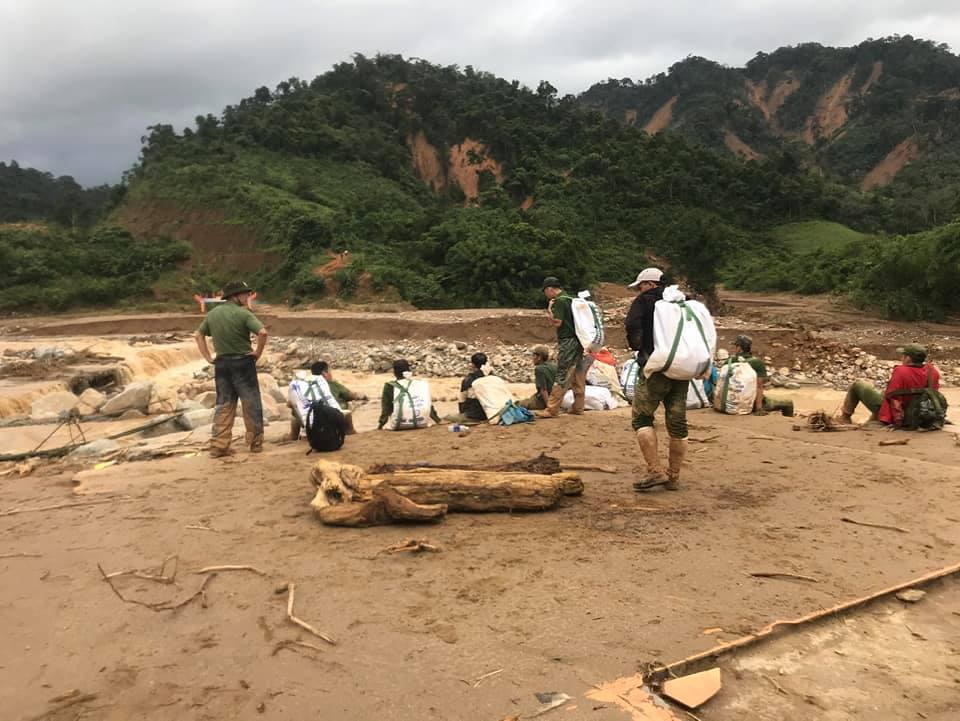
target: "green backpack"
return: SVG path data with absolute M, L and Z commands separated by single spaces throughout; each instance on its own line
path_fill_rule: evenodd
M 912 430 L 937 430 L 942 429 L 946 422 L 946 415 L 948 404 L 946 398 L 937 390 L 933 388 L 932 370 L 927 366 L 927 384 L 925 388 L 904 389 L 891 392 L 887 397 L 892 397 L 909 395 L 914 396 L 905 409 L 903 427 Z

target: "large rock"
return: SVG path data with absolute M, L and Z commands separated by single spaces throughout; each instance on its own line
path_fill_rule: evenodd
M 178 417 L 176 421 L 178 426 L 184 430 L 195 430 L 200 428 L 209 427 L 212 423 L 214 412 L 212 409 L 198 409 L 188 411 Z
M 261 396 L 263 411 L 264 421 L 269 422 L 279 420 L 284 417 L 284 411 L 287 411 L 286 404 L 279 404 L 272 396 L 263 393 Z
M 80 403 L 94 410 L 94 412 L 99 410 L 106 400 L 106 395 L 99 391 L 93 388 L 88 388 L 80 394 L 79 399 Z
M 131 409 L 146 412 L 149 406 L 154 383 L 147 381 L 128 385 L 118 394 L 107 400 L 101 408 L 101 413 L 105 415 L 117 415 Z
M 285 403 L 287 399 L 281 390 L 277 381 L 272 375 L 260 373 L 258 377 L 259 384 L 262 396 L 269 396 L 279 403 Z
M 178 399 L 174 390 L 169 388 L 161 388 L 155 385 L 152 390 L 147 410 L 149 415 L 171 413 L 177 408 Z
M 34 401 L 31 406 L 31 419 L 35 421 L 46 421 L 58 419 L 61 414 L 68 414 L 79 404 L 79 398 L 69 391 L 58 391 L 43 396 Z
M 201 407 L 209 409 L 215 407 L 217 395 L 215 391 L 206 391 L 194 397 L 194 401 L 198 402 Z
M 102 438 L 80 446 L 71 452 L 71 456 L 94 457 L 102 455 L 118 449 L 121 446 L 114 440 Z

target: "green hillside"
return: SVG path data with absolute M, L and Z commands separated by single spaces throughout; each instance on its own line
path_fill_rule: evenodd
M 865 239 L 868 235 L 852 229 L 842 224 L 828 221 L 805 221 L 779 226 L 771 229 L 770 237 L 795 252 L 841 249 L 851 243 Z

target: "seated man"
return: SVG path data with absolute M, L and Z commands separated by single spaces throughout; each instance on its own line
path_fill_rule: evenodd
M 532 356 L 534 371 L 535 394 L 517 404 L 529 410 L 545 410 L 558 373 L 557 365 L 550 361 L 550 351 L 544 346 L 538 346 L 533 349 Z
M 326 380 L 332 395 L 342 408 L 347 408 L 350 401 L 367 401 L 368 397 L 364 394 L 360 394 L 352 392 L 342 384 L 332 378 L 332 374 L 328 363 L 324 361 L 319 361 L 311 366 L 311 374 L 323 376 Z
M 394 381 L 388 381 L 384 385 L 381 397 L 381 412 L 378 424 L 378 430 L 407 430 L 427 427 L 427 417 L 435 423 L 440 424 L 441 420 L 432 403 L 428 383 L 423 380 L 414 380 L 411 366 L 406 359 L 399 359 L 393 362 Z
M 291 421 L 290 440 L 299 440 L 311 404 L 316 401 L 320 401 L 341 411 L 344 418 L 344 434 L 348 435 L 356 433 L 351 412 L 345 408 L 335 396 L 331 384 L 328 364 L 322 361 L 312 364 L 310 371 L 310 375 L 296 378 L 289 384 L 288 399 L 288 405 L 291 409 Z
M 752 355 L 752 339 L 745 335 L 740 335 L 735 338 L 733 345 L 734 349 L 734 362 L 740 361 L 748 363 L 753 369 L 757 376 L 757 390 L 754 405 L 754 414 L 764 415 L 772 411 L 780 411 L 783 416 L 791 417 L 795 414 L 792 400 L 770 398 L 765 396 L 764 382 L 768 377 L 766 366 L 762 359 Z
M 884 392 L 878 391 L 870 381 L 862 380 L 854 382 L 849 389 L 837 419 L 845 423 L 852 423 L 852 417 L 860 402 L 871 411 L 871 421 L 877 421 L 892 428 L 916 429 L 920 425 L 915 418 L 910 417 L 911 402 L 929 386 L 934 391 L 945 413 L 946 401 L 939 395 L 940 373 L 934 365 L 926 363 L 927 352 L 923 345 L 909 344 L 896 350 L 901 355 L 901 364 L 894 368 L 889 382 Z

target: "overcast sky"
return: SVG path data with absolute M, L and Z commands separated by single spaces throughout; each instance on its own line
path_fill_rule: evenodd
M 731 65 L 742 65 L 758 51 L 812 40 L 827 45 L 852 45 L 870 37 L 908 34 L 950 44 L 955 53 L 960 47 L 960 2 L 953 0 L 679 0 L 655 3 L 632 0 L 189 0 L 0 0 L 0 159 L 72 176 L 85 185 L 116 181 L 137 158 L 140 137 L 150 123 L 172 123 L 179 131 L 198 114 L 217 113 L 264 84 L 271 88 L 290 75 L 310 79 L 354 54 L 398 53 L 442 64 L 470 65 L 534 87 L 544 78 L 564 93 L 577 93 L 608 77 L 643 79 L 694 53 Z

